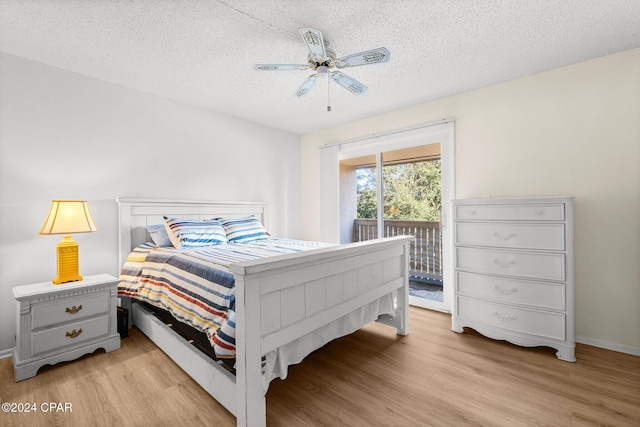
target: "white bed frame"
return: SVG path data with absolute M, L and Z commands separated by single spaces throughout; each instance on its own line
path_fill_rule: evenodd
M 397 293 L 397 306 L 395 316 L 380 316 L 377 321 L 395 327 L 400 335 L 408 334 L 408 277 L 409 243 L 412 237 L 395 237 L 318 249 L 234 264 L 229 268 L 235 277 L 236 295 L 236 373 L 235 377 L 153 316 L 139 304 L 132 304 L 128 298 L 121 298 L 122 305 L 129 306 L 132 324 L 139 328 L 220 403 L 236 416 L 238 426 L 264 426 L 266 422 L 266 403 L 261 371 L 261 357 L 267 353 L 352 312 L 388 294 Z M 268 203 L 236 202 L 187 201 L 120 198 L 116 200 L 119 206 L 119 261 L 121 267 L 133 247 L 150 240 L 146 225 L 162 223 L 162 215 L 198 219 L 221 217 L 229 218 L 255 215 L 269 231 Z

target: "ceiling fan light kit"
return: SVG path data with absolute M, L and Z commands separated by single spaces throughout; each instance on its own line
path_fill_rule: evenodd
M 300 28 L 299 32 L 308 49 L 307 64 L 254 64 L 254 69 L 262 71 L 301 71 L 309 69 L 314 71 L 294 94 L 299 97 L 304 96 L 312 89 L 319 77 L 326 76 L 328 82 L 332 80 L 353 94 L 358 95 L 366 94 L 368 87 L 338 70 L 333 71 L 334 68 L 341 69 L 358 66 L 388 62 L 390 58 L 389 50 L 383 47 L 353 54 L 338 58 L 336 52 L 330 46 L 329 42 L 325 41 L 321 32 L 311 28 Z M 332 111 L 329 104 L 326 111 Z

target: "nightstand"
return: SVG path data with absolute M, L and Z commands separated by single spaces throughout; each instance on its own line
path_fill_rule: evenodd
M 55 285 L 51 282 L 47 282 L 13 287 L 13 295 L 17 302 L 16 345 L 13 352 L 13 362 L 16 382 L 35 376 L 39 368 L 48 364 L 52 365 L 64 361 L 69 361 L 101 348 L 109 352 L 120 348 L 120 337 L 117 331 L 117 289 L 118 279 L 108 274 L 87 276 L 81 281 Z

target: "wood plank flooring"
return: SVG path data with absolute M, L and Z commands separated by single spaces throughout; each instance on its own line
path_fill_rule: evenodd
M 410 336 L 398 337 L 390 327 L 373 324 L 349 336 L 333 342 L 308 357 L 302 364 L 292 367 L 286 380 L 273 380 L 267 395 L 267 423 L 271 426 L 461 426 L 640 426 L 640 358 L 584 345 L 577 345 L 577 363 L 557 361 L 554 350 L 543 348 L 528 349 L 489 339 L 468 329 L 463 335 L 450 331 L 450 315 L 411 307 Z M 15 384 L 11 359 L 0 359 L 0 402 L 36 403 L 36 413 L 0 413 L 0 426 L 235 426 L 235 418 L 205 392 L 135 327 L 122 342 L 122 349 L 107 354 L 100 351 L 75 361 L 42 368 L 36 377 Z M 70 402 L 72 413 L 43 412 L 40 405 L 47 402 Z

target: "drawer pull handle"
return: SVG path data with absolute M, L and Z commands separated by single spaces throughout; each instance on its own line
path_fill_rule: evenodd
M 500 321 L 505 322 L 510 322 L 517 319 L 517 317 L 516 315 L 504 316 L 497 312 L 494 313 L 494 314 Z
M 513 287 L 509 289 L 502 289 L 497 285 L 495 285 L 494 288 L 496 291 L 504 295 L 509 295 L 509 294 L 517 292 L 518 289 L 515 287 Z
M 70 308 L 66 307 L 65 312 L 71 314 L 75 314 L 82 310 L 83 306 L 81 305 L 80 304 L 77 308 L 74 304 L 74 306 Z
M 75 330 L 75 329 L 71 332 L 66 332 L 65 336 L 74 339 L 72 338 L 77 338 L 83 331 L 81 327 L 79 330 Z
M 511 233 L 507 235 L 502 235 L 495 231 L 494 236 L 501 240 L 505 241 L 517 236 L 517 233 Z
M 505 268 L 509 268 L 512 266 L 516 265 L 516 261 L 514 260 L 510 261 L 506 263 L 499 261 L 501 260 L 496 259 L 495 258 L 494 263 L 500 267 Z
M 543 215 L 544 214 L 544 210 L 542 209 L 536 209 L 535 214 L 541 216 L 539 215 Z

